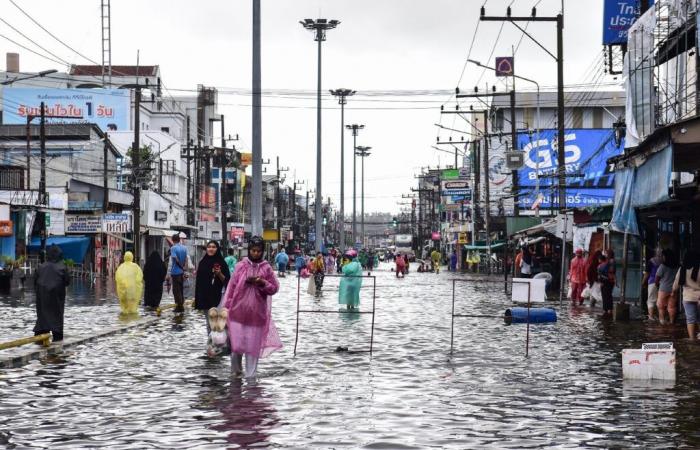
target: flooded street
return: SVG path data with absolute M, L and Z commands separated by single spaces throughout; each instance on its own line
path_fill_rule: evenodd
M 622 382 L 620 350 L 667 339 L 668 329 L 640 322 L 618 323 L 600 321 L 600 310 L 564 308 L 556 324 L 532 325 L 530 357 L 524 358 L 525 326 L 506 326 L 498 319 L 457 318 L 454 355 L 449 355 L 452 274 L 412 274 L 398 281 L 386 264 L 376 274 L 377 308 L 373 354 L 334 351 L 339 345 L 362 351 L 369 347 L 371 315 L 301 314 L 297 357 L 293 356 L 297 278 L 291 276 L 281 280 L 281 291 L 274 299 L 273 313 L 285 347 L 260 363 L 257 380 L 231 379 L 228 359 L 211 360 L 204 355 L 206 335 L 203 315 L 190 311 L 178 319 L 169 311 L 157 324 L 68 349 L 61 355 L 34 361 L 21 368 L 0 370 L 0 448 L 242 448 L 253 447 L 330 448 L 583 448 L 587 447 L 698 448 L 700 439 L 694 417 L 700 385 L 696 376 L 700 347 L 678 339 L 678 380 L 674 383 Z M 108 290 L 73 287 L 74 296 L 66 310 L 66 335 L 76 326 L 99 327 L 101 323 L 116 324 L 118 307 Z M 501 283 L 477 279 L 459 285 L 457 312 L 501 315 L 510 304 Z M 3 339 L 31 334 L 33 312 L 31 300 L 13 296 L 1 299 Z M 316 300 L 305 293 L 306 280 L 302 280 L 302 307 L 337 310 L 337 279 L 327 278 L 323 296 Z M 371 280 L 365 280 L 361 310 L 371 309 Z M 679 327 L 673 331 L 678 338 L 684 333 Z

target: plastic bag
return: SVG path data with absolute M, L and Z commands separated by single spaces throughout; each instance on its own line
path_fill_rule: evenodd
M 567 298 L 570 299 L 572 298 L 573 292 L 572 285 L 570 284 L 568 285 L 567 294 Z
M 583 290 L 581 296 L 585 299 L 589 299 L 591 296 L 591 290 L 589 286 L 587 285 L 586 285 Z
M 316 295 L 316 286 L 314 277 L 309 277 L 309 280 L 307 292 L 311 295 L 313 296 Z

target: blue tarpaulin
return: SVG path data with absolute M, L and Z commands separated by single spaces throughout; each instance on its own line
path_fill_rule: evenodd
M 611 223 L 612 230 L 639 235 L 639 230 L 636 218 L 635 208 L 649 206 L 669 200 L 668 189 L 671 181 L 672 163 L 672 147 L 669 146 L 648 158 L 641 166 L 615 170 L 615 193 L 613 213 Z
M 90 237 L 85 236 L 55 237 L 56 236 L 47 238 L 47 248 L 53 245 L 58 245 L 62 250 L 64 259 L 69 259 L 73 261 L 77 264 L 81 264 L 84 262 L 85 256 L 90 244 Z M 29 253 L 39 253 L 41 242 L 39 237 L 32 237 L 31 243 L 28 247 Z

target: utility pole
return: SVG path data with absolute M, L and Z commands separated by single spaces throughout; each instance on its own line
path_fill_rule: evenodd
M 134 121 L 134 141 L 132 145 L 132 178 L 133 182 L 132 186 L 133 192 L 133 228 L 134 260 L 136 264 L 139 264 L 140 258 L 140 191 L 141 187 L 140 148 L 140 114 L 141 88 L 137 86 L 135 90 Z
M 25 189 L 29 191 L 31 188 L 30 178 L 31 172 L 30 164 L 31 150 L 31 121 L 33 118 L 33 116 L 29 115 L 27 116 L 26 131 L 26 167 L 27 165 L 26 172 L 26 178 Z
M 40 149 L 41 153 L 40 180 L 40 184 L 39 188 L 40 192 L 40 204 L 45 207 L 47 206 L 46 168 L 46 145 L 45 122 L 45 106 L 44 102 L 41 102 L 40 107 Z M 46 243 L 48 231 L 46 225 L 46 212 L 40 213 L 41 239 L 40 259 L 42 263 L 45 262 L 46 252 Z
M 484 219 L 486 236 L 487 254 L 488 257 L 487 272 L 490 276 L 491 272 L 491 266 L 490 262 L 491 254 L 490 223 L 490 191 L 489 160 L 489 139 L 490 139 L 488 131 L 488 110 L 483 110 L 484 118 L 484 145 L 483 154 L 484 176 L 484 186 L 485 202 Z
M 361 241 L 364 248 L 365 244 L 365 212 L 364 207 L 365 193 L 364 184 L 365 175 L 364 164 L 365 158 L 371 154 L 370 151 L 371 147 L 363 146 L 358 146 L 356 149 L 356 155 L 362 158 L 361 161 L 361 170 L 362 168 L 361 182 Z
M 107 214 L 108 210 L 109 198 L 108 173 L 108 156 L 110 143 L 107 133 L 105 134 L 103 149 L 103 206 L 102 204 L 103 219 L 104 221 L 104 214 Z M 108 274 L 107 268 L 108 256 L 108 237 L 104 230 L 101 234 L 102 258 L 102 276 L 107 278 Z
M 252 178 L 251 228 L 253 236 L 262 236 L 263 232 L 262 205 L 262 142 L 261 109 L 261 9 L 260 0 L 253 0 L 253 28 L 252 83 L 252 159 L 253 157 Z
M 562 13 L 548 17 L 536 17 L 536 8 L 533 8 L 531 16 L 512 16 L 510 7 L 507 8 L 507 14 L 505 17 L 495 16 L 486 16 L 484 7 L 482 5 L 480 21 L 509 21 L 520 30 L 557 62 L 557 158 L 558 198 L 559 208 L 560 212 L 566 209 L 566 180 L 564 128 L 565 123 L 564 110 L 564 106 L 563 33 L 564 24 L 563 17 L 563 6 Z M 549 51 L 540 43 L 531 36 L 518 22 L 555 22 L 557 29 L 557 47 L 556 56 Z
M 356 91 L 348 89 L 339 89 L 335 90 L 331 90 L 330 93 L 338 98 L 339 103 L 341 106 L 341 152 L 340 183 L 340 215 L 341 219 L 340 236 L 339 244 L 341 251 L 345 251 L 346 246 L 345 231 L 344 186 L 344 133 L 345 129 L 344 120 L 344 107 L 347 102 L 347 97 L 354 95 Z
M 321 250 L 321 246 L 323 242 L 323 230 L 321 213 L 322 203 L 322 148 L 321 141 L 322 131 L 321 127 L 322 119 L 321 94 L 322 85 L 321 81 L 322 57 L 322 42 L 326 40 L 326 34 L 327 30 L 334 29 L 340 22 L 336 20 L 319 19 L 315 20 L 311 19 L 306 19 L 299 23 L 306 29 L 314 32 L 314 40 L 318 43 L 317 48 L 318 59 L 317 76 L 317 143 L 316 176 L 316 188 L 315 227 L 316 233 L 315 248 L 317 252 Z
M 191 188 L 192 190 L 191 181 L 191 150 L 192 142 L 190 136 L 190 117 L 187 113 L 186 119 L 186 123 L 187 127 L 186 132 L 186 159 L 187 163 L 186 172 L 187 177 L 186 184 L 187 197 L 186 198 L 187 220 L 188 225 L 194 225 L 194 218 L 192 213 L 191 194 Z
M 281 227 L 282 211 L 282 202 L 280 190 L 282 182 L 281 173 L 290 170 L 287 168 L 280 168 L 279 161 L 279 155 L 276 158 L 276 178 L 277 176 L 276 191 L 276 220 L 278 239 L 279 242 L 282 243 Z
M 352 240 L 353 248 L 357 240 L 357 232 L 356 225 L 357 227 L 356 214 L 356 201 L 357 197 L 356 188 L 356 164 L 357 138 L 358 132 L 364 128 L 364 125 L 358 124 L 353 124 L 351 125 L 347 125 L 346 129 L 352 130 L 353 142 L 353 202 L 352 225 Z
M 307 244 L 308 246 L 309 236 L 310 227 L 309 208 L 309 191 L 307 188 L 306 195 L 305 214 L 306 228 L 305 233 L 306 231 L 306 238 Z
M 226 186 L 226 172 L 228 165 L 228 159 L 225 134 L 225 119 L 223 114 L 220 115 L 221 133 L 221 144 L 220 167 L 220 190 L 219 194 L 221 219 L 221 234 L 222 232 L 221 245 L 222 251 L 225 257 L 227 255 L 228 245 L 228 230 L 227 219 L 228 209 L 227 194 L 228 190 Z

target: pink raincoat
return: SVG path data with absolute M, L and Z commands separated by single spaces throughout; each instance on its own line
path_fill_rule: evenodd
M 224 299 L 224 307 L 228 309 L 228 329 L 232 353 L 247 354 L 262 358 L 267 356 L 274 351 L 283 347 L 278 333 L 271 316 L 271 303 L 272 297 L 280 288 L 273 269 L 266 260 L 256 264 L 246 257 L 236 265 L 235 273 L 227 288 Z M 261 277 L 265 282 L 264 286 L 257 286 L 245 281 L 252 277 Z

